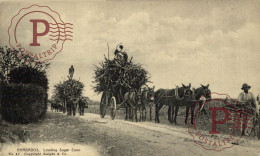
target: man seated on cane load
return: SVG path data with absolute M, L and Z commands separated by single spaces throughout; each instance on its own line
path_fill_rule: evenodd
M 252 92 L 247 91 L 252 87 L 245 83 L 244 82 L 241 89 L 244 91 L 240 93 L 238 97 L 239 104 L 243 105 L 244 106 L 243 108 L 250 110 L 250 108 L 254 108 L 254 113 L 251 115 L 243 114 L 244 118 L 241 117 L 242 119 L 241 127 L 242 135 L 250 135 L 253 125 L 253 123 L 252 123 L 255 116 L 259 114 L 259 109 L 257 103 L 256 105 L 256 100 Z
M 126 63 L 128 60 L 128 56 L 126 52 L 125 53 L 123 45 L 119 45 L 119 49 L 117 45 L 117 47 L 114 53 L 115 55 L 115 59 L 120 62 L 122 63 Z

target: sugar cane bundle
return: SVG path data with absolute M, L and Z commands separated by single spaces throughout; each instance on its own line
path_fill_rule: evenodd
M 95 69 L 94 82 L 96 85 L 93 87 L 95 92 L 99 93 L 105 91 L 111 91 L 118 94 L 124 92 L 126 92 L 132 89 L 138 89 L 149 81 L 148 72 L 139 64 L 133 64 L 132 59 L 129 61 L 125 62 L 121 60 L 113 59 L 115 60 L 108 60 L 105 56 L 105 61 L 100 63 L 100 67 L 95 65 Z
M 71 97 L 78 97 L 82 95 L 82 91 L 84 87 L 83 83 L 79 81 L 72 79 L 65 81 L 64 84 L 64 91 L 66 96 Z

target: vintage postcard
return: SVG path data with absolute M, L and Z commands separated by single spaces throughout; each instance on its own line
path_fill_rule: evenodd
M 260 118 L 259 114 L 260 92 L 260 52 L 260 0 L 243 0 L 163 0 L 121 1 L 117 0 L 99 1 L 65 1 L 1 0 L 0 5 L 0 145 L 0 156 L 135 156 L 220 155 L 241 155 L 260 156 Z

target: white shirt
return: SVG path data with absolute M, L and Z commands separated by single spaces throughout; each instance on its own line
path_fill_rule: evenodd
M 248 92 L 249 93 L 241 92 L 238 97 L 238 101 L 240 102 L 251 101 L 255 104 L 256 108 L 255 110 L 258 114 L 259 112 L 259 107 L 257 103 L 256 105 L 256 100 L 253 94 L 254 93 Z

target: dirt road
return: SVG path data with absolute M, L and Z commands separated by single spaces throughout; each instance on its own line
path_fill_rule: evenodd
M 101 129 L 104 130 L 108 138 L 109 142 L 108 146 L 105 148 L 113 147 L 109 149 L 113 153 L 117 155 L 178 155 L 219 155 L 219 152 L 205 150 L 198 145 L 194 143 L 192 138 L 188 132 L 187 128 L 183 128 L 160 124 L 156 124 L 151 122 L 133 122 L 121 120 L 112 120 L 108 117 L 100 119 L 99 115 L 93 114 L 88 114 L 85 116 L 81 116 L 79 117 L 87 122 L 93 123 Z M 240 145 L 232 147 L 231 149 L 227 149 L 221 152 L 221 154 L 236 155 L 244 155 L 248 154 L 253 155 L 260 155 L 260 143 L 256 141 L 248 141 L 245 139 L 240 140 Z
M 42 144 L 40 146 L 60 144 L 68 144 L 65 146 L 75 146 L 87 147 L 95 151 L 87 155 L 114 155 L 118 156 L 127 155 L 138 155 L 143 156 L 147 155 L 151 156 L 180 155 L 227 155 L 231 156 L 234 155 L 260 155 L 260 141 L 244 138 L 238 143 L 241 143 L 221 152 L 212 151 L 208 151 L 193 142 L 192 138 L 189 134 L 187 128 L 184 128 L 172 125 L 157 124 L 152 122 L 136 122 L 126 121 L 118 119 L 112 120 L 108 117 L 101 119 L 99 115 L 90 113 L 87 113 L 83 116 L 68 116 L 62 113 L 48 112 L 45 120 L 42 121 L 36 124 L 30 124 L 23 127 L 30 133 L 27 143 L 32 143 L 33 145 Z

